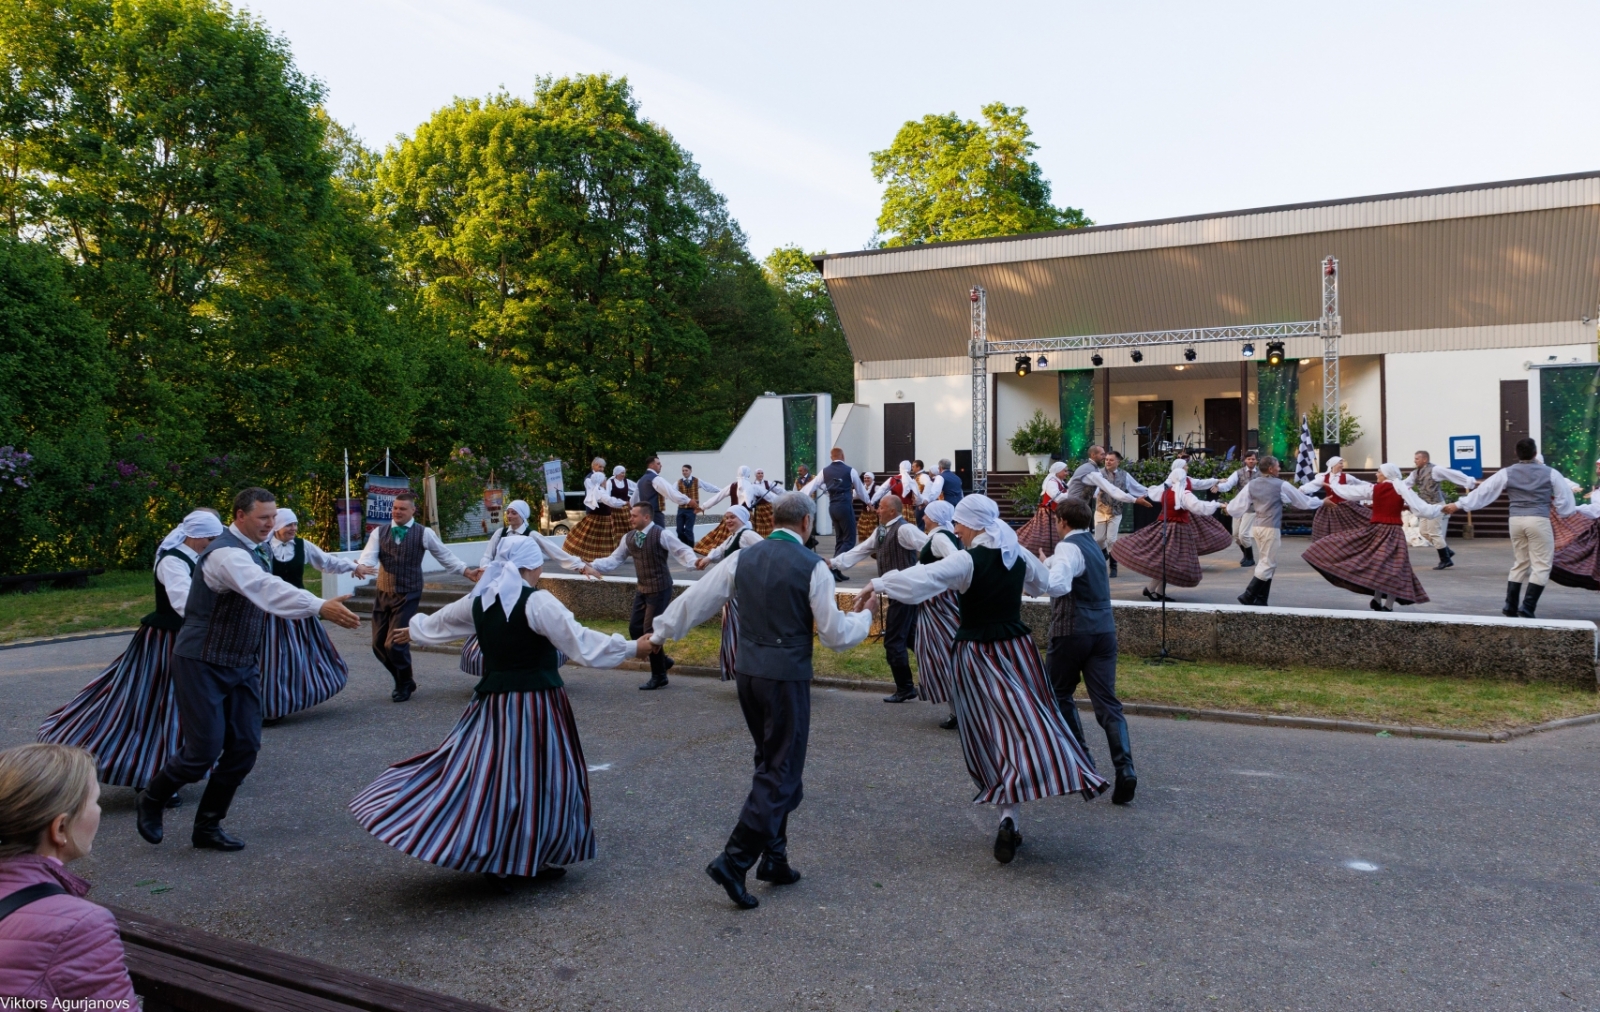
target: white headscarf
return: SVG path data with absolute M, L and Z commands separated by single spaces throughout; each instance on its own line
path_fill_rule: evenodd
M 945 500 L 937 500 L 927 505 L 925 512 L 925 516 L 933 519 L 938 529 L 942 529 L 954 533 L 952 522 L 957 508 Z
M 298 525 L 298 520 L 296 514 L 290 509 L 286 507 L 280 507 L 277 511 L 273 529 L 273 533 L 289 525 L 293 524 Z
M 1187 471 L 1187 465 L 1183 458 L 1177 458 L 1172 463 L 1168 477 L 1164 480 L 1167 487 L 1175 491 L 1183 491 L 1188 478 Z
M 748 509 L 742 505 L 731 505 L 725 512 L 734 516 L 740 521 L 742 526 L 747 527 L 750 525 L 750 515 Z
M 626 473 L 626 469 L 623 465 L 618 465 L 613 468 L 611 474 L 613 478 L 620 476 Z
M 1048 473 L 1051 477 L 1057 475 L 1066 470 L 1066 463 L 1062 461 L 1055 461 L 1049 465 Z
M 980 530 L 989 535 L 1001 553 L 1003 563 L 1008 570 L 1014 564 L 1020 553 L 1020 547 L 1015 531 L 1001 519 L 999 509 L 995 501 L 983 494 L 971 494 L 963 497 L 954 509 L 953 521 L 971 529 Z
M 1393 463 L 1383 463 L 1378 469 L 1379 474 L 1382 479 L 1390 481 L 1397 484 L 1402 482 L 1402 475 L 1400 467 Z
M 911 470 L 911 462 L 907 460 L 902 460 L 899 464 L 899 476 L 902 482 L 902 486 L 913 481 Z
M 1340 456 L 1333 456 L 1325 464 L 1324 471 L 1329 474 L 1333 474 L 1333 468 L 1337 465 L 1344 465 L 1344 459 Z
M 177 547 L 187 538 L 215 538 L 224 533 L 225 529 L 218 517 L 208 511 L 196 510 L 189 514 L 163 538 L 156 553 L 158 562 L 161 553 Z
M 865 471 L 860 473 L 860 476 L 864 484 L 875 484 L 875 473 L 870 471 Z
M 483 605 L 486 609 L 494 601 L 498 601 L 507 619 L 511 616 L 524 587 L 528 586 L 520 574 L 519 569 L 536 569 L 544 564 L 544 556 L 537 540 L 530 537 L 509 538 L 497 550 L 496 556 L 489 564 L 471 593 L 471 597 L 487 599 Z
M 507 510 L 515 510 L 521 518 L 524 524 L 530 523 L 531 511 L 526 501 L 518 499 L 509 503 L 506 507 Z

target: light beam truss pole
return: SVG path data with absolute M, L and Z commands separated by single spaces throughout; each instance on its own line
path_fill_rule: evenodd
M 1319 323 L 1323 346 L 1323 405 L 1324 409 L 1323 444 L 1336 444 L 1340 442 L 1341 414 L 1339 344 L 1342 333 L 1342 321 L 1340 315 L 1338 287 L 1338 260 L 1331 255 L 1323 261 L 1322 314 Z
M 987 339 L 986 320 L 986 292 L 980 285 L 970 290 L 971 314 L 971 336 L 969 345 L 972 373 L 972 476 L 973 490 L 979 494 L 986 494 L 989 465 L 988 456 L 989 439 L 988 430 L 988 359 L 991 346 Z

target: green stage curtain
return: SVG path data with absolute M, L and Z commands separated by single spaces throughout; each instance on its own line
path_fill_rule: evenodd
M 1564 476 L 1588 488 L 1594 475 L 1600 443 L 1597 433 L 1600 421 L 1600 364 L 1588 364 L 1536 369 L 1541 417 L 1539 447 L 1547 464 L 1561 472 Z
M 817 433 L 817 414 L 818 408 L 816 396 L 798 396 L 783 398 L 785 469 L 785 488 L 795 489 L 795 479 L 799 464 L 804 463 L 814 475 L 818 472 Z
M 1059 413 L 1062 436 L 1060 455 L 1064 460 L 1079 460 L 1084 458 L 1088 447 L 1094 443 L 1095 425 L 1094 370 L 1059 370 Z
M 1257 376 L 1259 446 L 1263 454 L 1276 456 L 1286 471 L 1293 471 L 1299 445 L 1300 420 L 1296 408 L 1298 380 L 1298 359 L 1285 358 L 1280 366 L 1273 366 L 1263 361 L 1256 362 Z

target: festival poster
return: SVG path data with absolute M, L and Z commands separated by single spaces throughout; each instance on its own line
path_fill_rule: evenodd
M 335 501 L 336 525 L 343 550 L 349 551 L 358 548 L 363 537 L 363 521 L 366 508 L 364 500 L 340 498 Z
M 546 498 L 551 507 L 559 509 L 564 501 L 564 479 L 561 460 L 552 460 L 544 463 L 543 467 L 546 490 Z
M 483 494 L 483 503 L 487 513 L 486 532 L 491 532 L 503 524 L 503 511 L 505 503 L 505 490 L 496 488 L 487 488 Z
M 375 528 L 391 521 L 394 497 L 402 492 L 410 491 L 410 479 L 400 475 L 368 475 L 365 480 L 366 502 L 366 512 L 365 529 L 368 533 Z

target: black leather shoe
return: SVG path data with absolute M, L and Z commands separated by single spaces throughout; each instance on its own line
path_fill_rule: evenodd
M 160 844 L 164 838 L 163 814 L 168 803 L 151 797 L 147 791 L 141 791 L 136 799 L 136 824 L 139 835 L 146 841 L 152 844 Z
M 957 728 L 957 719 L 955 713 L 949 713 L 947 717 L 940 721 L 938 726 L 942 729 L 951 730 Z
M 1384 610 L 1377 599 L 1375 598 L 1369 600 L 1369 609 L 1375 611 L 1382 611 Z
M 232 852 L 244 849 L 246 843 L 226 832 L 219 824 L 202 827 L 197 824 L 191 838 L 194 847 L 202 849 L 211 849 L 227 852 Z
M 1158 602 L 1164 600 L 1169 600 L 1171 599 L 1158 592 L 1153 592 L 1148 587 L 1142 589 L 1143 595 L 1149 600 Z
M 734 870 L 726 854 L 721 854 L 706 867 L 706 872 L 709 877 L 723 887 L 730 899 L 741 909 L 753 909 L 759 906 L 759 900 L 747 891 L 745 886 L 744 875 Z
M 892 695 L 882 698 L 885 703 L 901 703 L 917 699 L 917 691 L 913 688 L 904 688 L 898 689 Z
M 1123 771 L 1118 771 L 1115 777 L 1115 783 L 1112 796 L 1112 803 L 1116 805 L 1124 805 L 1134 800 L 1137 784 L 1137 778 L 1133 775 L 1124 775 Z
M 788 885 L 798 882 L 802 877 L 800 872 L 790 866 L 786 859 L 776 859 L 769 855 L 764 855 L 756 871 L 756 879 L 778 886 Z
M 641 690 L 655 690 L 668 686 L 668 679 L 664 677 L 657 679 L 653 678 L 638 687 Z
M 1011 818 L 1007 817 L 1001 821 L 994 846 L 994 856 L 997 861 L 1003 864 L 1011 862 L 1022 843 L 1022 837 Z
M 1436 566 L 1432 567 L 1435 570 L 1442 570 L 1450 568 L 1454 565 L 1448 549 L 1439 549 L 1438 552 L 1440 562 Z
M 1239 568 L 1250 568 L 1254 567 L 1255 563 L 1253 556 L 1253 551 L 1246 549 L 1242 551 L 1242 558 L 1239 564 Z
M 408 681 L 402 685 L 397 685 L 390 695 L 393 702 L 407 702 L 418 687 L 414 681 Z
M 531 880 L 536 883 L 543 883 L 556 881 L 564 878 L 568 870 L 562 866 L 546 865 L 538 870 Z
M 831 571 L 836 583 L 841 582 L 846 582 L 849 578 L 842 572 L 833 568 Z
M 1257 597 L 1261 581 L 1253 576 L 1244 592 L 1235 599 L 1242 605 L 1250 606 L 1259 603 Z
M 214 778 L 208 781 L 197 807 L 191 840 L 195 847 L 230 852 L 244 849 L 245 843 L 222 829 L 221 822 L 226 816 L 239 785 L 223 783 Z

